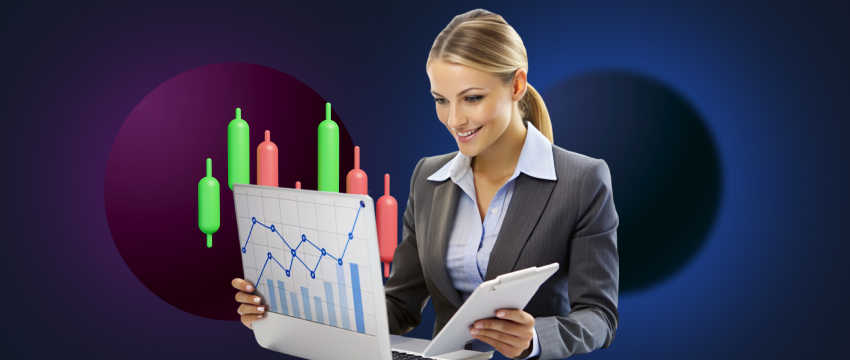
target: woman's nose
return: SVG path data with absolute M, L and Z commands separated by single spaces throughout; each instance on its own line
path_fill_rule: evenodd
M 447 124 L 451 129 L 456 129 L 466 122 L 465 118 L 464 118 L 456 105 L 451 105 L 450 108 L 449 115 L 447 120 Z

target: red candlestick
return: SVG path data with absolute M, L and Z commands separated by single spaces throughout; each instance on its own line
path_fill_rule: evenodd
M 398 244 L 397 237 L 397 232 L 398 210 L 397 201 L 389 194 L 390 184 L 390 178 L 389 174 L 385 174 L 385 192 L 383 196 L 378 199 L 376 207 L 376 221 L 380 253 L 380 259 L 384 264 L 384 277 L 389 277 L 389 263 L 392 263 L 394 252 Z
M 278 149 L 276 145 L 270 141 L 270 130 L 265 130 L 265 141 L 260 144 L 257 149 L 257 184 L 260 185 L 278 187 Z
M 359 194 L 368 195 L 368 181 L 366 173 L 360 169 L 360 155 L 359 146 L 355 146 L 355 164 L 353 169 L 347 174 L 346 183 L 346 193 L 353 194 Z

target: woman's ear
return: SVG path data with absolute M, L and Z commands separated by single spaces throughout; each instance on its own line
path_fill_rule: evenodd
M 518 101 L 522 99 L 525 94 L 527 90 L 527 71 L 521 68 L 518 68 L 515 73 L 511 84 L 512 96 L 512 101 Z

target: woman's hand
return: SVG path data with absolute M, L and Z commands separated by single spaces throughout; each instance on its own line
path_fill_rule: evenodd
M 470 329 L 471 334 L 473 338 L 478 339 L 493 346 L 498 351 L 509 358 L 522 359 L 528 357 L 532 350 L 533 328 L 535 321 L 534 317 L 525 311 L 517 309 L 501 309 L 496 311 L 496 316 L 500 319 L 485 319 L 476 321 Z
M 261 306 L 262 300 L 258 295 L 250 294 L 255 288 L 248 282 L 239 278 L 232 279 L 232 286 L 240 291 L 235 296 L 236 300 L 241 303 L 237 311 L 241 316 L 241 322 L 250 329 L 252 329 L 252 322 L 262 318 L 264 310 L 264 306 Z

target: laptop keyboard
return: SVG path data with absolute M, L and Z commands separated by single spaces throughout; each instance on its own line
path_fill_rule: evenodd
M 392 351 L 392 354 L 393 360 L 411 360 L 430 359 L 434 359 L 436 358 L 427 357 L 423 357 L 412 354 L 399 352 L 397 351 Z

